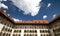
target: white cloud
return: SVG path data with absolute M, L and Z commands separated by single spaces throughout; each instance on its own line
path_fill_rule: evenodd
M 12 0 L 13 4 L 21 10 L 25 11 L 24 12 L 23 14 L 31 14 L 33 16 L 37 15 L 39 11 L 39 10 L 41 7 L 42 6 L 38 4 L 42 4 L 41 3 L 42 0 Z
M 48 3 L 47 7 L 50 7 L 51 5 L 51 3 Z
M 6 12 L 6 10 L 3 11 Z
M 2 7 L 6 9 L 8 9 L 8 5 L 7 7 L 6 5 L 2 3 L 1 6 Z
M 0 0 L 1 3 L 2 0 Z
M 43 19 L 46 19 L 47 17 L 47 15 L 45 15 L 44 14 Z
M 9 7 L 4 4 L 0 2 L 0 9 L 2 7 L 6 9 L 9 9 L 7 8 Z M 1 1 L 3 0 L 0 0 Z
M 3 1 L 8 1 L 6 0 L 0 0 L 0 9 L 2 6 L 4 9 L 8 9 L 8 5 L 7 7 L 5 4 L 1 3 Z M 3 11 L 6 12 L 6 10 Z
M 8 0 L 4 0 L 2 1 L 6 1 Z
M 23 21 L 18 19 L 13 18 L 11 18 L 15 21 Z
M 6 0 L 0 0 L 1 1 L 8 1 Z
M 1 7 L 1 1 L 0 3 L 0 9 Z
M 56 14 L 54 14 L 53 17 L 54 19 L 56 16 Z

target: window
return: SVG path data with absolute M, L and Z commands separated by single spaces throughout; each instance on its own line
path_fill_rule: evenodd
M 37 33 L 37 30 L 26 30 L 23 32 L 28 33 Z
M 12 29 L 8 28 L 4 26 L 2 30 L 2 31 L 11 32 L 12 32 Z
M 40 30 L 40 33 L 49 33 L 49 30 Z
M 3 19 L 0 15 L 0 22 L 2 22 L 2 18 Z
M 14 30 L 14 33 L 21 33 L 21 30 Z
M 24 36 L 37 36 L 37 34 L 24 34 Z
M 4 19 L 3 20 L 1 23 L 5 25 L 6 25 L 7 21 L 8 20 Z
M 13 36 L 22 36 L 19 34 L 13 34 Z

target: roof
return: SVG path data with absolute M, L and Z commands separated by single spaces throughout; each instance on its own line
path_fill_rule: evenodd
M 13 17 L 11 17 L 0 8 L 0 13 L 4 15 L 6 17 L 12 22 L 15 24 L 49 24 L 49 21 L 45 20 L 38 20 L 26 21 L 15 21 L 11 18 Z M 57 19 L 53 19 L 50 23 L 51 23 Z M 59 16 L 58 18 L 60 18 Z
M 56 16 L 57 17 L 53 19 L 48 23 L 50 24 L 57 21 L 58 20 L 60 20 L 60 15 Z

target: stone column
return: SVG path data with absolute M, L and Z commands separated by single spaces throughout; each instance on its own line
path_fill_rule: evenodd
M 21 36 L 24 36 L 24 29 L 21 29 Z
M 50 34 L 51 36 L 55 36 L 55 35 L 52 29 L 50 29 Z
M 40 30 L 38 28 L 37 30 L 37 36 L 42 36 L 40 34 Z
M 12 31 L 11 36 L 13 36 L 14 29 L 12 29 Z
M 0 33 L 4 25 L 0 24 Z

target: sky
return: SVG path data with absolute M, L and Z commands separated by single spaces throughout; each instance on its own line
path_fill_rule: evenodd
M 15 20 L 46 20 L 50 21 L 56 17 L 56 16 L 60 15 L 60 0 L 0 0 L 0 8 L 1 8 L 8 14 Z

